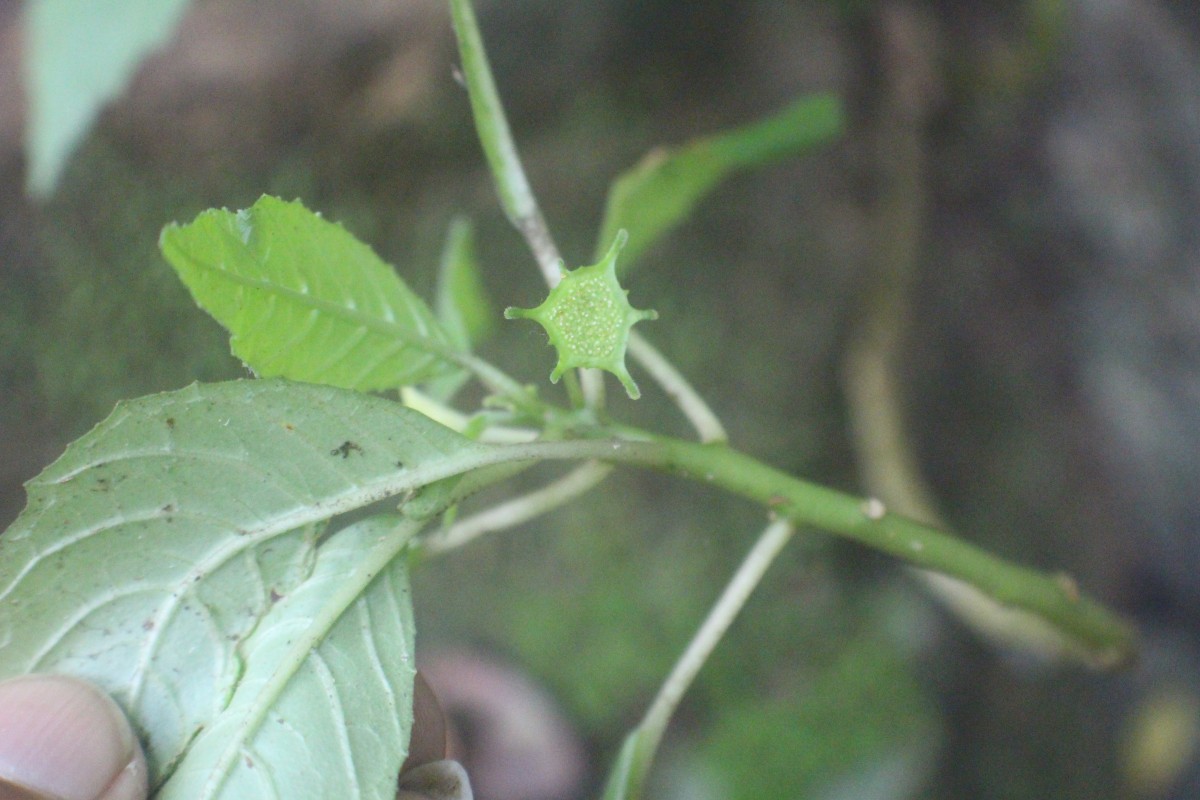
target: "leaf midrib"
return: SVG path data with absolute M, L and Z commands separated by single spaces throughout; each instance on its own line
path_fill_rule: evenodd
M 367 551 L 355 566 L 354 572 L 338 582 L 335 589 L 302 634 L 297 636 L 278 660 L 278 667 L 267 683 L 263 685 L 237 727 L 237 735 L 230 738 L 220 758 L 213 766 L 212 774 L 216 784 L 211 784 L 211 794 L 215 795 L 230 776 L 232 766 L 240 752 L 240 746 L 250 739 L 259 728 L 266 713 L 273 707 L 298 669 L 317 648 L 341 618 L 362 596 L 367 587 L 403 549 L 421 524 L 414 521 L 405 521 Z M 347 773 L 354 781 L 358 777 L 351 760 Z
M 233 283 L 286 298 L 301 306 L 329 314 L 336 318 L 387 338 L 394 338 L 436 357 L 452 360 L 458 353 L 454 348 L 441 341 L 436 328 L 425 333 L 415 332 L 400 325 L 340 304 L 334 303 L 271 281 L 255 278 L 211 265 L 172 245 L 172 250 L 200 271 L 214 273 Z M 207 310 L 209 303 L 200 302 Z M 261 261 L 256 259 L 256 265 L 262 266 Z M 385 304 L 390 303 L 384 295 Z
M 371 481 L 357 483 L 348 489 L 309 503 L 299 504 L 289 512 L 276 514 L 257 524 L 244 527 L 246 534 L 231 538 L 209 550 L 203 562 L 212 567 L 202 574 L 210 574 L 237 555 L 274 537 L 372 503 L 476 468 L 511 459 L 502 449 L 482 444 L 474 444 L 467 450 L 439 457 L 433 463 L 415 465 Z M 160 605 L 155 617 L 157 622 L 171 611 L 187 592 L 171 592 L 171 587 L 187 586 L 197 571 L 192 569 L 180 580 L 161 588 L 166 596 L 176 594 L 175 601 Z M 136 699 L 140 690 L 137 685 L 152 654 L 155 637 L 147 637 L 138 659 L 139 671 L 130 692 L 131 702 Z M 50 639 L 34 659 L 35 665 L 61 641 L 61 635 Z M 32 570 L 22 570 L 6 590 L 6 594 L 15 590 Z M 102 532 L 109 528 L 98 528 L 88 536 Z M 162 631 L 164 626 L 158 623 L 156 629 Z M 100 463 L 110 463 L 118 459 L 110 459 Z M 41 554 L 32 561 L 41 561 Z M 71 631 L 73 624 L 63 630 Z

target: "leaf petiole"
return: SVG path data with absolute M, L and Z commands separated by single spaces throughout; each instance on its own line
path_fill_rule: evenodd
M 588 461 L 563 476 L 538 489 L 456 521 L 447 527 L 425 538 L 420 545 L 421 553 L 431 555 L 439 555 L 462 546 L 485 534 L 511 528 L 564 505 L 594 488 L 612 472 L 612 466 L 598 461 Z

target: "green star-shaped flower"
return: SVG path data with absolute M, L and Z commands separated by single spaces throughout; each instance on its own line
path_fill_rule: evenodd
M 625 367 L 626 346 L 632 326 L 640 320 L 658 318 L 654 310 L 636 310 L 628 303 L 627 292 L 620 286 L 616 274 L 616 258 L 628 238 L 626 231 L 621 230 L 607 253 L 599 263 L 569 271 L 563 269 L 561 279 L 541 305 L 533 309 L 507 308 L 504 317 L 532 319 L 543 326 L 558 354 L 558 361 L 549 379 L 555 383 L 566 370 L 579 367 L 604 369 L 616 375 L 632 399 L 639 398 L 640 391 Z

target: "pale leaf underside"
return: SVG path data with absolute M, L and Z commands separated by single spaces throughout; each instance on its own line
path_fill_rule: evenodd
M 338 533 L 320 546 L 313 574 L 290 595 L 278 601 L 244 645 L 245 669 L 230 704 L 205 727 L 158 796 L 159 800 L 327 799 L 390 800 L 395 796 L 397 773 L 405 755 L 412 721 L 413 624 L 405 561 L 394 557 L 418 526 L 414 522 L 381 517 L 365 520 Z
M 228 704 L 239 684 L 247 640 L 267 613 L 312 573 L 316 535 L 328 518 L 496 460 L 490 448 L 472 442 L 389 400 L 333 388 L 271 380 L 202 385 L 119 404 L 115 412 L 28 485 L 28 507 L 0 540 L 0 679 L 29 672 L 65 672 L 92 680 L 111 693 L 132 717 L 147 746 L 153 780 L 162 780 L 196 732 Z

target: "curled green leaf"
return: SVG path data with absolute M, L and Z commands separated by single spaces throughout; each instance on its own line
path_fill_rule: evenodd
M 632 238 L 624 253 L 621 269 L 623 276 L 649 247 L 690 215 L 693 209 L 725 179 L 739 171 L 760 167 L 801 153 L 836 136 L 843 126 L 843 113 L 839 99 L 829 95 L 814 95 L 804 98 L 761 120 L 714 135 L 693 140 L 676 147 L 657 148 L 646 155 L 639 163 L 620 175 L 610 188 L 596 253 L 623 227 L 629 230 Z
M 616 275 L 617 256 L 629 237 L 625 230 L 619 230 L 607 254 L 596 264 L 562 272 L 562 278 L 542 304 L 533 309 L 507 308 L 504 317 L 531 319 L 543 326 L 558 354 L 558 361 L 550 377 L 555 383 L 566 370 L 574 368 L 596 368 L 608 371 L 617 376 L 631 398 L 637 399 L 641 394 L 625 365 L 626 348 L 632 326 L 641 320 L 657 318 L 657 311 L 635 309 L 629 303 L 626 290 L 621 287 Z

